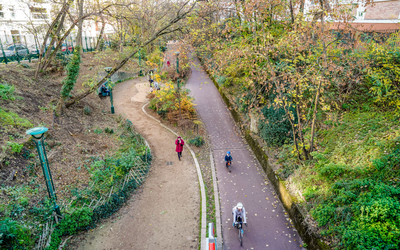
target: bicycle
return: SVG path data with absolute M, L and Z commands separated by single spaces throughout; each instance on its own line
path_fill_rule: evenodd
M 232 165 L 231 161 L 227 161 L 229 162 L 226 162 L 226 166 L 228 169 L 230 173 L 231 171 L 231 163 Z
M 243 246 L 243 237 L 244 231 L 242 227 L 243 224 L 241 220 L 239 219 L 241 221 L 235 222 L 235 227 L 238 228 L 239 234 L 240 247 L 241 246 Z

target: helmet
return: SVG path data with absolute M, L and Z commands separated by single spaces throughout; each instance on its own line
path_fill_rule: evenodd
M 239 203 L 237 203 L 236 207 L 241 210 L 242 208 L 243 210 L 243 205 L 240 201 Z
M 229 150 L 227 153 L 229 156 L 231 154 Z

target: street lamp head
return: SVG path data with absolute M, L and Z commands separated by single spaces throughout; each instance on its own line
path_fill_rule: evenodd
M 104 69 L 107 73 L 112 72 L 110 71 L 114 68 L 110 67 L 105 67 Z
M 26 131 L 26 134 L 28 134 L 32 136 L 35 140 L 39 140 L 43 137 L 44 133 L 48 131 L 48 128 L 44 127 L 36 127 L 31 129 L 30 129 Z

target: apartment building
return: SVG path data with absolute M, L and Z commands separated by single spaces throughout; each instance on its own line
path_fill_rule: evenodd
M 22 43 L 34 44 L 34 36 L 28 31 L 35 27 L 40 28 L 41 25 L 51 22 L 50 17 L 51 5 L 52 4 L 40 1 L 16 0 L 11 1 L 9 0 L 0 0 L 0 39 L 3 44 Z
M 5 46 L 9 46 L 14 43 L 19 44 L 26 44 L 29 48 L 34 50 L 36 46 L 43 43 L 43 38 L 48 26 L 52 21 L 52 12 L 53 6 L 51 1 L 41 0 L 0 0 L 0 42 Z M 83 38 L 83 47 L 90 47 L 90 43 L 94 44 L 95 38 L 100 34 L 101 25 L 92 20 L 85 20 L 83 23 L 83 30 L 82 34 Z M 106 23 L 104 34 L 114 33 L 112 26 Z M 73 30 L 67 42 L 75 41 L 76 35 L 76 30 Z M 38 32 L 37 37 L 39 41 L 35 40 L 35 39 L 32 33 L 33 26 Z
M 400 0 L 373 0 L 373 3 L 367 6 L 366 6 L 360 1 L 349 0 L 347 1 L 341 1 L 342 6 L 347 7 L 350 12 L 350 15 L 356 18 L 350 23 L 353 27 L 359 30 L 368 31 L 394 31 L 400 29 Z M 305 14 L 311 13 L 314 8 L 319 4 L 319 0 L 306 0 L 305 5 Z M 334 25 L 331 26 L 335 29 L 340 29 L 340 23 L 334 21 Z

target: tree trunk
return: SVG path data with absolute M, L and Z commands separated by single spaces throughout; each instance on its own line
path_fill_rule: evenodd
M 46 47 L 46 42 L 55 26 L 60 19 L 63 13 L 66 12 L 67 8 L 68 8 L 70 3 L 68 2 L 66 2 L 61 10 L 57 15 L 56 17 L 50 25 L 43 39 L 43 43 L 41 47 L 40 46 L 40 51 L 38 61 L 39 62 L 35 73 L 35 78 L 37 78 L 40 71 L 43 70 L 42 67 L 42 56 Z
M 300 5 L 300 7 L 299 12 L 303 14 L 301 15 L 304 15 L 304 10 L 305 0 L 301 0 Z
M 59 22 L 58 21 L 58 26 L 56 31 L 52 34 L 52 38 L 50 44 L 49 43 L 49 48 L 55 47 L 54 46 L 54 44 L 59 42 L 60 38 L 59 38 L 61 30 L 62 30 L 66 15 L 69 8 L 69 3 L 68 5 L 64 12 L 63 12 Z M 48 60 L 49 57 L 51 53 L 46 53 L 45 58 L 43 59 Z M 43 70 L 43 68 L 40 69 Z
M 294 12 L 293 7 L 292 0 L 289 1 L 289 7 L 290 9 L 291 21 L 293 25 L 295 20 L 294 16 Z
M 287 116 L 292 128 L 293 134 L 293 138 L 296 149 L 298 156 L 299 160 L 302 160 L 301 155 L 299 150 L 298 145 L 296 134 L 296 130 L 294 122 L 290 117 L 290 114 L 288 109 L 287 109 L 285 101 L 284 102 L 284 108 L 286 115 Z
M 322 68 L 322 71 L 323 79 L 321 79 L 318 85 L 318 87 L 315 99 L 313 116 L 312 120 L 311 135 L 310 149 L 309 153 L 313 152 L 313 146 L 315 134 L 315 130 L 316 116 L 321 88 L 323 80 L 325 77 L 325 70 L 327 66 L 326 43 L 325 45 L 324 34 L 324 12 L 323 12 L 321 17 L 321 21 L 323 48 L 323 54 L 324 60 Z
M 76 46 L 80 46 L 80 48 L 82 48 L 81 52 L 84 52 L 83 51 L 82 34 L 82 30 L 83 20 L 82 15 L 83 17 L 83 8 L 84 0 L 77 0 L 78 10 L 78 20 L 79 18 L 78 25 L 78 30 L 76 40 Z M 80 53 L 82 54 L 84 53 Z
M 305 159 L 307 160 L 309 159 L 309 155 L 307 150 L 306 150 L 304 141 L 304 137 L 302 133 L 302 124 L 300 110 L 299 98 L 298 97 L 300 93 L 299 92 L 299 86 L 300 85 L 296 84 L 296 109 L 298 120 L 298 126 L 299 138 L 302 144 L 302 149 Z
M 101 15 L 102 22 L 102 26 L 99 37 L 98 36 L 98 40 L 96 46 L 96 48 L 94 49 L 99 50 L 100 48 L 101 40 L 103 36 L 105 28 L 105 23 L 103 15 Z

